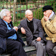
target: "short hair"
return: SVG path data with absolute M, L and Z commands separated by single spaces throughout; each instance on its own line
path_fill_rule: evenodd
M 6 11 L 7 13 L 7 11 L 10 12 L 8 9 L 2 9 L 0 13 L 0 16 L 3 20 L 3 17 L 7 15 Z
M 28 10 L 25 11 L 25 15 L 30 12 L 32 12 L 32 11 L 28 9 Z

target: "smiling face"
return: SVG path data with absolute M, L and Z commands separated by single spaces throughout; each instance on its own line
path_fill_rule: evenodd
M 30 21 L 32 21 L 33 17 L 33 13 L 31 11 L 26 14 L 25 15 L 26 18 Z
M 8 23 L 12 22 L 11 21 L 11 17 L 12 18 L 11 14 L 8 10 L 6 13 L 6 16 L 2 17 L 4 18 L 2 19 Z

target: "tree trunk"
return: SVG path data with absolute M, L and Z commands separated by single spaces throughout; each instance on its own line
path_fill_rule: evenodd
M 14 0 L 13 11 L 13 22 L 17 21 L 16 20 L 16 13 L 15 15 L 16 9 L 16 4 L 17 0 Z

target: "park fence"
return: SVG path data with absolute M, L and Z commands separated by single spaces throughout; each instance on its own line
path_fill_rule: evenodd
M 54 9 L 55 12 L 56 8 L 56 1 L 55 3 L 56 0 L 0 0 L 0 11 L 5 8 L 5 9 L 9 9 L 11 13 L 13 22 L 16 24 L 17 21 L 19 25 L 20 21 L 20 20 L 25 19 L 25 10 L 29 9 L 33 11 L 33 14 L 34 18 L 39 19 L 41 19 L 43 16 L 42 7 L 46 5 L 51 5 Z

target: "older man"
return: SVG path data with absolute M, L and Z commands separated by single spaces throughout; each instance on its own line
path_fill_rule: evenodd
M 43 7 L 43 12 L 44 16 L 41 21 L 43 27 L 46 33 L 45 35 L 46 35 L 47 44 L 46 45 L 46 49 L 49 56 L 55 56 L 54 51 L 53 53 L 53 48 L 56 44 L 56 16 L 54 12 L 52 7 L 48 5 Z
M 44 47 L 43 46 L 44 44 L 40 42 L 43 40 L 44 33 L 41 25 L 41 21 L 38 19 L 34 19 L 33 16 L 33 12 L 31 10 L 27 10 L 26 9 L 25 14 L 26 19 L 22 20 L 18 28 L 20 29 L 23 34 L 26 34 L 26 40 L 28 45 L 32 45 L 36 47 L 37 53 L 37 55 L 35 56 L 44 56 Z
M 5 52 L 6 49 L 8 53 L 11 54 L 13 55 L 11 56 L 26 56 L 26 54 L 22 46 L 23 42 L 22 40 L 17 33 L 18 27 L 15 26 L 13 27 L 11 19 L 12 17 L 10 11 L 7 9 L 3 9 L 0 14 L 1 17 L 0 22 L 0 53 L 1 55 L 4 51 Z

